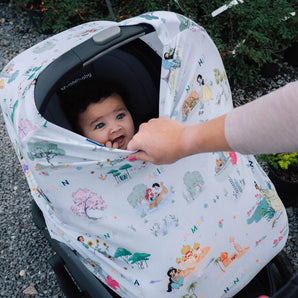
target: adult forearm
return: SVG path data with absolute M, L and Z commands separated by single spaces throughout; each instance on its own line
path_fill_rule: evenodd
M 192 125 L 186 127 L 185 132 L 184 149 L 183 156 L 186 156 L 198 153 L 209 152 L 224 151 L 228 151 L 232 150 L 227 141 L 225 137 L 225 121 L 226 115 L 224 115 L 205 122 Z
M 225 122 L 225 136 L 227 141 L 233 150 L 245 154 L 288 152 L 298 151 L 298 81 L 296 81 L 245 105 L 235 109 L 228 113 Z

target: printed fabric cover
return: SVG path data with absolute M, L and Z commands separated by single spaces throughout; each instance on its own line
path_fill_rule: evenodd
M 102 281 L 123 297 L 230 297 L 239 292 L 284 246 L 289 232 L 286 211 L 271 182 L 253 156 L 246 156 L 233 152 L 218 152 L 190 156 L 170 165 L 158 166 L 142 161 L 128 162 L 128 151 L 101 147 L 87 141 L 84 137 L 50 123 L 39 114 L 35 106 L 34 89 L 36 80 L 45 67 L 62 54 L 107 27 L 118 23 L 108 21 L 97 21 L 80 25 L 51 37 L 25 51 L 12 60 L 0 74 L 0 95 L 2 109 L 9 134 L 25 174 L 34 199 L 44 215 L 48 229 L 52 237 L 66 244 L 79 253 L 82 263 Z M 167 116 L 186 124 L 202 122 L 225 113 L 232 109 L 231 91 L 221 58 L 215 45 L 204 29 L 182 15 L 170 12 L 151 12 L 120 22 L 120 26 L 147 22 L 155 27 L 156 32 L 141 38 L 162 57 L 159 112 L 160 116 Z

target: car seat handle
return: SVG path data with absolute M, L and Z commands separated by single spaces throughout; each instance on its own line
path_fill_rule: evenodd
M 104 44 L 120 36 L 121 34 L 121 28 L 118 26 L 111 26 L 101 31 L 93 36 L 92 38 L 95 43 L 100 45 L 103 44 Z
M 34 94 L 36 107 L 41 115 L 44 115 L 48 102 L 52 96 L 59 88 L 59 84 L 68 76 L 82 69 L 101 56 L 146 34 L 153 32 L 154 28 L 150 25 L 141 23 L 141 24 L 125 26 L 112 26 L 99 32 L 89 39 L 60 56 L 47 66 L 39 75 L 37 79 Z

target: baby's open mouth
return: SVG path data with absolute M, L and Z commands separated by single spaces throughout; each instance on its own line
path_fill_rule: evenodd
M 120 136 L 116 138 L 113 140 L 113 145 L 115 142 L 118 143 L 118 148 L 120 148 L 124 149 L 122 148 L 125 144 L 125 138 L 122 134 L 122 136 Z

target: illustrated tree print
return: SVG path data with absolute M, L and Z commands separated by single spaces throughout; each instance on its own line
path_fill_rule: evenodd
M 131 177 L 129 173 L 128 169 L 132 167 L 130 164 L 126 164 L 122 166 L 118 169 L 119 170 L 113 169 L 106 173 L 108 174 L 112 174 L 115 179 L 117 183 L 121 183 L 120 182 L 125 180 Z M 127 174 L 127 176 L 122 174 L 121 176 L 121 173 L 122 170 L 125 170 Z
M 109 174 L 113 174 L 113 176 L 115 179 L 118 184 L 118 182 L 117 178 L 118 174 L 117 176 L 118 170 L 113 169 L 108 172 L 106 173 Z
M 146 194 L 147 186 L 143 184 L 139 184 L 134 187 L 132 192 L 131 193 L 128 197 L 127 199 L 130 205 L 134 208 L 136 208 L 138 204 L 139 201 L 144 199 Z
M 79 216 L 86 217 L 89 219 L 95 220 L 99 218 L 91 217 L 88 215 L 88 211 L 93 210 L 100 210 L 102 211 L 106 209 L 105 201 L 101 198 L 103 197 L 97 195 L 97 194 L 92 192 L 88 189 L 83 189 L 79 188 L 77 191 L 72 194 L 74 205 L 71 206 L 71 208 L 72 212 Z
M 127 260 L 132 262 L 131 263 L 131 264 L 135 264 L 136 263 L 140 269 L 144 269 L 144 262 L 146 265 L 147 268 L 148 266 L 148 265 L 146 261 L 150 259 L 149 258 L 150 254 L 144 253 L 135 253 Z
M 215 258 L 214 264 L 220 267 L 221 271 L 225 272 L 225 271 L 221 266 L 220 262 L 220 258 L 219 256 L 216 260 Z
M 187 288 L 187 290 L 188 294 L 181 296 L 184 298 L 195 298 L 199 297 L 195 294 L 195 290 L 198 282 L 192 282 Z
M 201 190 L 202 192 L 202 186 L 204 185 L 204 181 L 202 175 L 197 171 L 189 172 L 188 170 L 184 176 L 183 180 L 185 185 L 186 185 L 187 189 L 192 196 L 194 198 Z
M 177 14 L 176 13 L 178 20 L 179 18 L 180 23 L 179 28 L 180 31 L 184 31 L 185 30 L 191 26 L 196 26 L 196 23 L 195 23 L 191 20 L 187 18 L 184 16 Z
M 228 83 L 227 75 L 226 75 L 225 71 L 221 72 L 219 69 L 215 68 L 214 70 L 213 68 L 214 73 L 214 77 L 215 77 L 216 84 L 220 86 L 222 90 L 219 97 L 224 96 L 227 101 L 228 97 L 225 91 L 224 86 L 225 85 L 229 84 Z
M 118 169 L 121 170 L 126 170 L 126 172 L 129 178 L 131 178 L 131 177 L 127 169 L 133 167 L 129 164 L 126 164 L 124 165 Z
M 117 183 L 120 182 L 119 176 L 122 174 L 118 172 L 115 172 L 113 175 L 113 176 L 117 182 Z
M 28 156 L 30 160 L 45 158 L 50 165 L 54 166 L 51 161 L 55 157 L 60 155 L 61 156 L 65 155 L 65 151 L 62 149 L 58 148 L 58 145 L 53 143 L 45 142 L 47 141 L 41 141 L 43 142 L 29 143 L 28 144 Z
M 117 248 L 116 252 L 115 253 L 114 257 L 117 258 L 121 257 L 126 263 L 129 263 L 128 258 L 128 256 L 132 255 L 132 253 L 126 249 L 124 248 Z
M 32 131 L 34 131 L 36 128 L 37 127 L 33 125 L 30 120 L 26 119 L 20 119 L 18 125 L 18 131 L 19 137 L 21 142 L 25 136 Z

